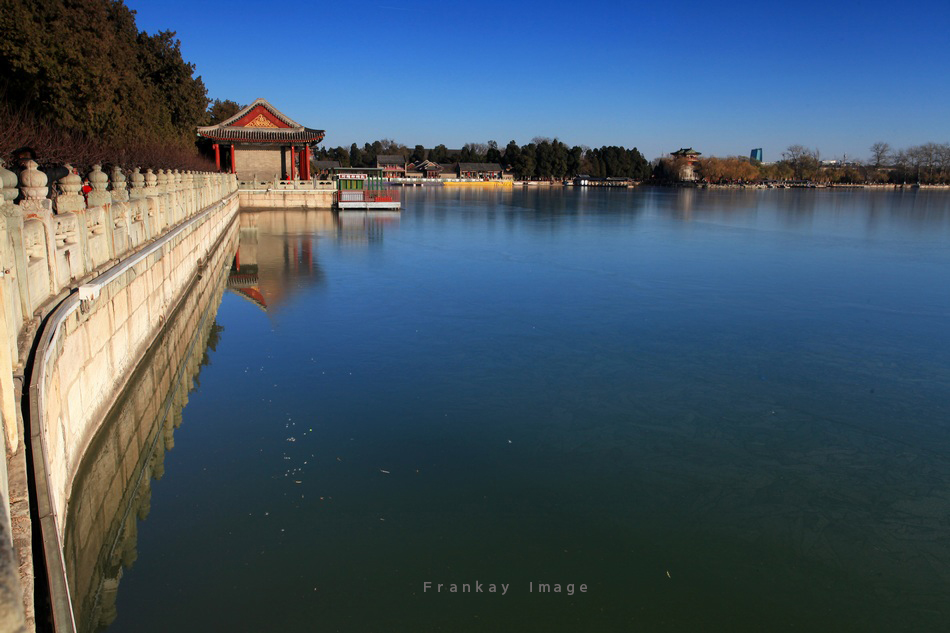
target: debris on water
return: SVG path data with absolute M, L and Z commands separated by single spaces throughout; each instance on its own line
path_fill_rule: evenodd
M 508 444 L 512 444 L 512 442 L 509 438 L 508 443 Z
M 667 569 L 666 573 L 667 577 L 671 579 L 671 575 L 669 571 Z
M 387 474 L 391 474 L 390 471 L 382 469 L 379 469 L 381 473 Z
M 336 457 L 336 459 L 338 462 L 342 462 L 343 461 L 342 458 L 338 457 Z
M 300 480 L 295 480 L 295 484 L 302 484 L 302 481 Z
M 286 441 L 291 442 L 295 442 L 296 440 L 293 436 L 286 438 Z

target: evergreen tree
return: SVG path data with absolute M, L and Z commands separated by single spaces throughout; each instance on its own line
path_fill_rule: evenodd
M 208 116 L 207 125 L 215 125 L 230 118 L 245 107 L 232 100 L 223 100 L 215 99 L 208 109 Z
M 513 139 L 507 144 L 501 163 L 503 167 L 517 172 L 517 170 L 520 166 L 521 154 L 521 149 Z
M 491 163 L 501 163 L 501 153 L 498 149 L 498 145 L 496 141 L 490 140 L 488 143 L 488 147 L 485 158 L 486 162 Z
M 169 30 L 150 35 L 137 30 L 133 12 L 121 2 L 110 0 L 19 2 L 4 0 L 0 8 L 0 93 L 11 106 L 25 109 L 63 130 L 110 142 L 127 143 L 139 142 L 143 139 L 192 146 L 194 139 L 194 128 L 206 122 L 208 101 L 205 86 L 199 77 L 193 77 L 194 66 L 182 60 L 179 42 Z
M 520 159 L 515 171 L 520 175 L 522 179 L 531 179 L 537 177 L 535 173 L 536 169 L 536 146 L 533 142 L 521 148 Z
M 426 159 L 426 149 L 421 145 L 415 145 L 415 146 L 409 158 L 410 162 L 416 163 Z
M 428 160 L 436 163 L 443 164 L 448 162 L 448 155 L 446 146 L 443 144 L 439 144 L 430 151 Z
M 349 155 L 349 163 L 351 167 L 362 167 L 364 159 L 363 153 L 355 143 L 353 143 L 350 148 Z

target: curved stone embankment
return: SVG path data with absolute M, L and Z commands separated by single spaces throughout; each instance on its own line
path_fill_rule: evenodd
M 193 279 L 201 265 L 238 212 L 237 196 L 231 194 L 97 279 L 72 294 L 53 312 L 40 340 L 30 386 L 30 412 L 37 497 L 57 630 L 71 630 L 68 623 L 61 627 L 59 621 L 71 615 L 62 554 L 65 513 L 70 489 L 84 452 L 126 380 Z
M 209 259 L 207 266 L 187 291 L 183 300 L 167 321 L 160 335 L 145 355 L 84 454 L 69 497 L 65 526 L 64 555 L 74 617 L 80 632 L 98 631 L 112 623 L 116 616 L 116 598 L 123 572 L 136 558 L 138 522 L 149 514 L 151 481 L 162 476 L 165 453 L 174 446 L 174 433 L 181 423 L 181 413 L 201 369 L 207 348 L 213 348 L 219 332 L 214 319 L 224 291 L 238 239 L 238 223 L 234 221 Z
M 239 204 L 234 175 L 161 170 L 157 173 L 132 171 L 128 183 L 123 170 L 116 168 L 108 175 L 96 166 L 89 176 L 92 192 L 80 194 L 81 182 L 73 169 L 52 188 L 32 160 L 18 176 L 0 167 L 0 272 L 0 414 L 7 459 L 0 464 L 0 602 L 0 632 L 33 629 L 33 568 L 43 564 L 32 560 L 33 531 L 41 527 L 56 631 L 74 629 L 63 565 L 63 519 L 71 486 L 84 451 L 131 373 L 236 216 Z M 39 513 L 29 511 L 32 500 Z

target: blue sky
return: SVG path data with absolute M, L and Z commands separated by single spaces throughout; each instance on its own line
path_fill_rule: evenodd
M 525 143 L 535 136 L 557 137 L 568 144 L 637 146 L 649 160 L 685 145 L 709 155 L 747 155 L 752 147 L 763 147 L 766 160 L 776 160 L 789 144 L 818 148 L 823 158 L 867 157 L 870 144 L 880 139 L 900 148 L 929 141 L 950 143 L 950 2 L 743 2 L 718 5 L 712 2 L 519 2 L 467 3 L 390 0 L 333 3 L 222 1 L 129 1 L 141 30 L 176 30 L 185 60 L 195 64 L 212 97 L 247 103 L 261 96 L 302 124 L 327 130 L 325 145 L 334 146 L 391 138 L 406 144 L 461 146 L 467 142 Z

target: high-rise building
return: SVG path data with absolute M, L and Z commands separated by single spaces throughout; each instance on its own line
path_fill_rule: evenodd
M 750 160 L 753 161 L 761 163 L 763 159 L 763 152 L 762 148 L 751 149 Z

